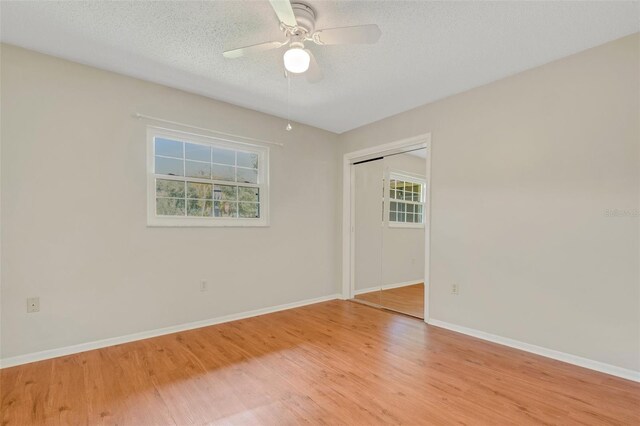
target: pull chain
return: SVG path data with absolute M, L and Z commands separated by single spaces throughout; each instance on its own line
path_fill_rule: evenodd
M 286 76 L 287 78 L 287 121 L 286 130 L 291 132 L 292 128 L 290 121 L 290 100 L 291 84 L 291 80 L 288 72 Z

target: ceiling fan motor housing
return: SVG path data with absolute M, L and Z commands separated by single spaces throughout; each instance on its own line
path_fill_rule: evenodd
M 296 2 L 292 2 L 291 5 L 297 22 L 297 26 L 305 31 L 309 35 L 313 34 L 315 27 L 316 14 L 314 10 L 308 5 L 304 3 Z

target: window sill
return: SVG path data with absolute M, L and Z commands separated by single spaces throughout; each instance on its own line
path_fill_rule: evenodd
M 389 228 L 396 228 L 417 229 L 424 229 L 425 225 L 424 224 L 420 224 L 400 223 L 393 223 L 389 222 L 388 225 Z
M 178 228 L 191 227 L 206 228 L 210 227 L 215 228 L 224 227 L 245 228 L 270 227 L 268 220 L 264 219 L 253 220 L 251 219 L 216 219 L 218 220 L 207 219 L 191 218 L 187 219 L 179 217 L 168 217 L 164 218 L 156 217 L 148 218 L 147 227 L 159 227 L 157 228 L 168 227 Z

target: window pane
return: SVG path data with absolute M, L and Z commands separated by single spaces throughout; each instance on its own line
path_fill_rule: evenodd
M 184 176 L 183 164 L 183 160 L 174 159 L 159 157 L 155 156 L 155 173 L 160 174 L 176 176 Z
M 400 212 L 405 212 L 405 206 L 407 206 L 403 203 L 399 203 L 397 204 L 398 208 L 397 210 Z
M 212 168 L 212 177 L 214 180 L 235 181 L 235 167 L 231 166 L 218 165 L 214 164 Z
M 415 219 L 416 223 L 423 223 L 423 219 L 421 218 L 424 217 L 420 214 L 416 214 Z
M 212 159 L 213 163 L 235 165 L 235 151 L 231 150 L 224 149 L 218 148 L 213 148 L 213 155 Z
M 414 221 L 414 214 L 412 213 L 407 213 L 406 216 L 406 222 L 411 223 L 415 222 Z
M 390 182 L 390 188 L 392 189 L 396 189 L 397 183 L 398 182 L 394 179 L 391 179 Z
M 257 170 L 252 169 L 248 169 L 238 168 L 237 171 L 237 181 L 243 183 L 252 183 L 256 184 L 257 182 L 257 174 L 258 176 Z
M 242 152 L 237 152 L 237 166 L 244 167 L 256 169 L 258 168 L 258 156 L 257 154 Z
M 237 217 L 237 202 L 221 201 L 214 201 L 214 215 L 217 217 Z
M 418 213 L 422 213 L 422 205 L 416 205 L 415 208 L 415 212 Z
M 212 195 L 213 185 L 211 184 L 199 183 L 191 182 L 187 182 L 187 198 L 207 199 L 211 199 Z
M 404 200 L 404 191 L 402 190 L 396 190 L 396 196 L 395 198 L 399 200 Z
M 395 222 L 397 219 L 396 212 L 390 212 L 390 221 L 391 221 Z
M 156 196 L 161 197 L 166 197 L 183 198 L 185 193 L 184 185 L 184 181 L 177 181 L 161 179 L 156 179 Z
M 207 216 L 210 217 L 213 215 L 213 201 L 205 201 L 205 207 L 204 211 L 203 216 Z
M 399 205 L 397 204 L 399 203 L 391 201 L 393 202 L 390 202 L 390 211 L 397 211 L 398 209 L 397 205 Z
M 390 198 L 392 199 L 396 199 L 396 191 L 394 190 L 390 190 Z
M 185 199 L 157 198 L 156 201 L 156 211 L 157 215 L 174 216 L 184 216 L 185 212 Z
M 258 202 L 259 200 L 259 190 L 258 188 L 248 187 L 239 187 L 238 190 L 239 191 L 238 195 L 238 199 L 241 201 L 245 201 Z
M 187 160 L 185 163 L 186 167 L 186 176 L 199 178 L 210 179 L 211 177 L 211 165 L 208 163 L 196 162 Z
M 211 147 L 206 146 L 197 144 L 185 143 L 185 155 L 186 159 L 196 160 L 203 161 L 208 163 L 211 162 Z
M 259 218 L 259 203 L 246 203 L 241 202 L 239 205 L 239 217 L 246 218 Z
M 407 204 L 406 207 L 406 211 L 409 213 L 413 213 L 414 211 L 414 205 L 412 204 Z
M 212 216 L 212 206 L 213 202 L 204 200 L 187 200 L 187 216 Z
M 228 200 L 233 201 L 237 201 L 237 187 L 228 185 L 215 185 L 214 195 L 214 199 L 223 201 Z
M 400 222 L 405 222 L 405 213 L 401 212 L 400 212 L 398 213 L 397 214 L 397 221 Z
M 183 143 L 181 142 L 155 137 L 155 155 L 159 155 L 172 157 L 179 158 L 183 158 Z

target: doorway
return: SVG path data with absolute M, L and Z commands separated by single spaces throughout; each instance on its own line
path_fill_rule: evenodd
M 346 231 L 343 235 L 344 256 L 343 297 L 347 299 L 423 319 L 428 320 L 429 282 L 430 156 L 430 134 L 364 150 L 346 154 L 344 160 L 344 222 Z

